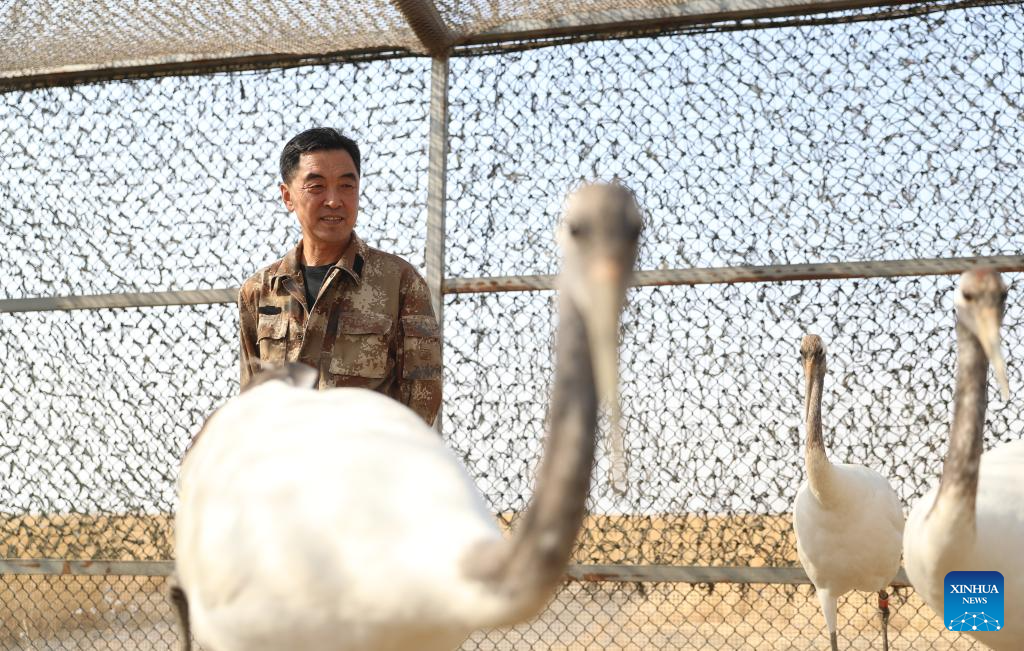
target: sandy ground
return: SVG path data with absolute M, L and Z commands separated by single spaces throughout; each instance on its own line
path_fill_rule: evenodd
M 828 640 L 812 587 L 756 584 L 583 583 L 569 582 L 537 619 L 513 629 L 482 632 L 467 640 L 462 649 L 554 651 L 668 649 L 829 649 Z M 71 649 L 175 649 L 177 639 L 171 611 L 163 597 L 163 579 L 143 577 L 4 576 L 0 578 L 0 650 Z M 591 518 L 577 561 L 590 563 L 643 562 L 710 565 L 762 565 L 794 554 L 787 517 L 689 518 Z M 9 553 L 13 547 L 20 557 L 56 557 L 55 551 L 73 552 L 85 543 L 94 559 L 104 550 L 116 559 L 163 559 L 170 540 L 167 518 L 107 518 L 63 518 L 49 526 L 41 520 L 28 522 L 23 518 L 0 521 Z M 958 633 L 947 632 L 910 589 L 901 589 L 891 598 L 890 649 L 980 649 Z M 841 649 L 882 649 L 874 595 L 855 594 L 842 601 L 839 617 Z

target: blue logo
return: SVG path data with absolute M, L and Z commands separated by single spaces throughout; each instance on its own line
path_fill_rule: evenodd
M 944 619 L 947 629 L 954 631 L 999 631 L 1004 625 L 1004 579 L 1001 573 L 993 571 L 953 571 L 946 574 L 944 585 Z

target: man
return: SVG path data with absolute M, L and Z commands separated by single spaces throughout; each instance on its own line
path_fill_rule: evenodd
M 379 391 L 406 404 L 432 425 L 441 402 L 441 347 L 438 328 L 425 282 L 411 264 L 398 257 L 367 246 L 353 230 L 357 219 L 361 161 L 356 142 L 331 128 L 315 128 L 299 134 L 285 145 L 280 158 L 281 194 L 285 207 L 297 216 L 303 237 L 291 252 L 246 280 L 239 293 L 241 356 L 241 384 L 243 389 L 258 370 L 298 360 L 319 369 L 318 388 L 363 387 Z

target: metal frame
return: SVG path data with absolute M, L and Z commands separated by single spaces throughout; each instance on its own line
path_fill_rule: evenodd
M 678 285 L 726 284 L 859 278 L 891 278 L 898 277 L 958 274 L 976 266 L 990 266 L 1002 272 L 1024 271 L 1024 256 L 980 256 L 959 258 L 795 264 L 791 265 L 747 266 L 712 268 L 637 271 L 631 284 L 636 287 Z M 554 289 L 556 276 L 550 275 L 533 275 L 480 278 L 461 278 L 445 280 L 445 294 L 549 290 Z
M 293 55 L 281 54 L 259 55 L 185 61 L 177 60 L 164 62 L 138 63 L 108 68 L 82 68 L 73 66 L 51 70 L 40 74 L 6 77 L 0 75 L 0 93 L 11 91 L 75 85 L 123 80 L 147 79 L 169 76 L 185 76 L 291 68 L 305 66 L 382 60 L 415 56 L 411 52 L 390 48 L 368 48 L 357 50 L 336 51 L 317 54 L 305 54 Z
M 847 279 L 854 278 L 887 278 L 958 274 L 977 266 L 989 266 L 1001 272 L 1024 272 L 1024 255 L 998 255 L 956 258 L 873 261 L 637 271 L 631 284 L 638 287 Z M 430 178 L 428 185 L 428 222 L 426 244 L 427 283 L 439 324 L 443 325 L 443 295 L 455 294 L 553 290 L 555 286 L 555 275 L 533 275 L 466 278 L 444 278 L 445 181 L 444 162 L 434 159 L 447 152 L 447 143 L 433 144 L 443 126 L 434 127 L 432 120 Z M 239 288 L 10 299 L 0 300 L 0 313 L 193 305 L 234 303 Z M 447 60 L 434 64 L 447 70 Z M 446 115 L 446 106 L 437 108 L 440 114 Z
M 29 575 L 46 576 L 69 575 L 108 576 L 142 576 L 163 577 L 171 575 L 174 570 L 174 561 L 132 561 L 47 559 L 0 559 L 0 575 Z
M 447 160 L 448 150 L 448 82 L 450 69 L 448 56 L 438 56 L 432 60 L 428 164 L 427 229 L 425 248 L 426 280 L 442 343 L 442 361 L 443 365 L 444 319 L 445 234 Z M 443 404 L 435 416 L 434 427 L 441 435 L 443 424 Z
M 444 57 L 434 59 L 432 63 L 428 163 L 427 225 L 425 249 L 426 280 L 439 325 L 443 322 L 443 297 L 445 281 L 445 238 L 447 157 L 448 153 L 448 91 L 449 59 Z
M 934 5 L 883 0 L 828 0 L 819 3 L 802 0 L 751 0 L 749 10 L 724 12 L 715 0 L 692 0 L 660 8 L 587 14 L 553 21 L 523 21 L 475 35 L 457 35 L 448 28 L 432 0 L 394 0 L 432 59 L 431 80 L 426 255 L 427 282 L 438 321 L 443 327 L 443 307 L 445 294 L 553 290 L 555 276 L 537 275 L 482 278 L 445 278 L 445 226 L 449 56 L 473 53 L 483 47 L 505 44 L 511 47 L 537 47 L 544 39 L 608 37 L 614 35 L 664 32 L 695 25 L 873 7 L 906 6 L 905 11 L 923 11 Z M 983 264 L 1004 271 L 1024 271 L 1024 254 L 959 258 L 850 262 L 639 271 L 633 285 L 649 286 L 899 277 L 956 274 Z M 69 84 L 121 78 L 294 66 L 411 55 L 391 48 L 310 56 L 257 56 L 226 60 L 161 63 L 117 69 L 91 70 L 65 70 L 18 78 L 0 78 L 0 92 L 14 88 Z M 710 567 L 603 565 L 570 565 L 565 573 L 568 580 L 587 582 L 636 582 L 798 584 L 810 583 L 803 569 L 796 567 Z M 0 300 L 0 313 L 133 308 L 234 303 L 238 288 L 127 293 L 86 296 L 42 297 Z M 169 576 L 174 568 L 174 561 L 124 561 L 48 559 L 0 559 L 0 575 Z M 892 585 L 909 585 L 902 569 Z M 959 5 L 1002 4 L 967 0 Z
M 449 28 L 432 0 L 394 0 L 410 27 L 423 45 L 426 52 L 436 58 L 447 56 L 448 50 L 458 37 Z
M 933 2 L 913 0 L 730 0 L 692 0 L 659 6 L 570 14 L 555 19 L 513 21 L 496 28 L 476 33 L 459 33 L 448 26 L 433 0 L 392 0 L 421 44 L 417 51 L 391 46 L 299 54 L 265 54 L 230 57 L 188 59 L 188 55 L 173 55 L 160 60 L 127 62 L 107 67 L 77 65 L 60 67 L 36 73 L 0 76 L 0 92 L 128 79 L 140 79 L 172 75 L 190 75 L 326 64 L 330 63 L 428 55 L 434 58 L 448 56 L 474 56 L 482 52 L 526 49 L 570 41 L 647 36 L 685 31 L 729 30 L 759 28 L 757 21 L 794 18 L 799 22 L 846 22 L 857 19 L 840 15 L 811 20 L 808 16 L 874 8 L 896 17 L 974 6 L 1012 4 L 1020 0 L 940 0 Z
M 922 4 L 908 0 L 744 0 L 744 8 L 727 10 L 722 0 L 690 0 L 668 5 L 570 14 L 550 20 L 523 20 L 511 22 L 494 29 L 468 36 L 460 41 L 460 45 L 473 45 L 528 40 L 539 40 L 570 36 L 634 33 L 649 33 L 653 31 L 670 31 L 689 26 L 788 16 L 835 12 L 858 9 Z
M 36 297 L 0 300 L 0 314 L 7 313 L 46 311 L 65 311 L 81 309 L 137 308 L 146 307 L 217 304 L 236 302 L 238 293 L 238 288 L 222 289 L 149 292 L 47 297 Z
M 690 566 L 650 565 L 607 565 L 573 564 L 566 568 L 566 579 L 581 582 L 633 582 L 782 584 L 799 585 L 811 583 L 804 570 L 798 567 Z M 67 575 L 112 576 L 141 576 L 166 577 L 174 572 L 174 561 L 129 561 L 42 559 L 0 559 L 0 575 L 35 575 L 44 576 Z M 890 585 L 898 587 L 910 585 L 902 568 Z

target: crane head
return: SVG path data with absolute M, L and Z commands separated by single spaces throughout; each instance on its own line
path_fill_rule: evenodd
M 958 321 L 970 331 L 979 341 L 994 370 L 1004 400 L 1009 399 L 1009 387 L 1005 360 L 1002 353 L 1001 328 L 1006 305 L 1007 289 L 998 271 L 988 268 L 976 268 L 964 272 L 961 276 L 954 296 L 954 300 Z
M 802 339 L 800 352 L 805 376 L 805 420 L 810 412 L 811 388 L 814 379 L 819 376 L 824 376 L 827 370 L 827 358 L 825 344 L 820 336 L 813 334 L 807 334 Z
M 563 254 L 562 272 L 559 278 L 559 288 L 580 312 L 585 323 L 599 395 L 609 407 L 611 424 L 612 486 L 620 492 L 625 491 L 625 464 L 622 446 L 618 384 L 618 356 L 619 316 L 624 306 L 626 289 L 631 279 L 637 256 L 642 223 L 641 212 L 632 192 L 620 184 L 587 184 L 569 195 L 556 237 Z

